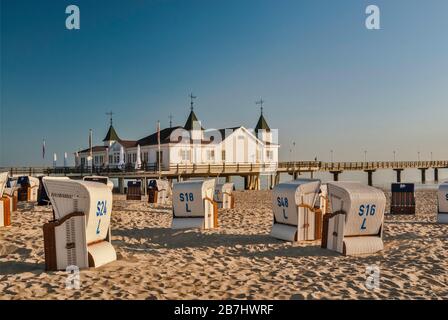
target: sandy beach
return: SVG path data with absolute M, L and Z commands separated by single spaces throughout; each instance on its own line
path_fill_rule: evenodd
M 219 211 L 219 229 L 207 231 L 194 230 L 174 231 L 170 229 L 171 217 L 171 207 L 156 208 L 142 201 L 125 201 L 123 196 L 115 195 L 112 218 L 112 242 L 117 251 L 118 260 L 97 269 L 81 270 L 81 290 L 66 290 L 65 285 L 67 274 L 63 272 L 45 272 L 42 226 L 52 215 L 50 207 L 37 207 L 30 209 L 20 205 L 20 210 L 12 215 L 12 227 L 0 229 L 0 299 L 249 299 L 448 299 L 448 225 L 436 224 L 436 191 L 416 191 L 417 201 L 417 216 L 396 216 L 386 215 L 384 235 L 385 248 L 383 252 L 365 257 L 346 257 L 334 252 L 320 249 L 320 241 L 296 244 L 280 241 L 269 236 L 272 220 L 271 191 L 236 191 L 236 209 Z M 379 265 L 381 274 L 379 289 L 370 290 L 365 287 L 367 265 Z

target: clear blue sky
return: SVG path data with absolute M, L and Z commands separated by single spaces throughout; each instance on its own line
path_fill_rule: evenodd
M 198 96 L 195 111 L 205 127 L 219 128 L 238 125 L 254 127 L 260 111 L 254 102 L 262 96 L 265 101 L 265 114 L 270 126 L 279 129 L 281 159 L 288 160 L 292 141 L 296 141 L 295 158 L 329 160 L 329 149 L 334 149 L 334 159 L 340 161 L 361 161 L 367 148 L 369 160 L 391 160 L 394 148 L 398 159 L 416 159 L 419 150 L 423 159 L 429 159 L 431 150 L 435 158 L 448 159 L 446 144 L 448 111 L 448 0 L 366 1 L 362 0 L 326 1 L 321 0 L 295 1 L 278 0 L 100 1 L 41 1 L 1 0 L 1 74 L 0 165 L 41 165 L 41 140 L 47 140 L 47 164 L 51 164 L 53 151 L 61 159 L 64 151 L 71 153 L 88 144 L 88 129 L 93 127 L 95 143 L 100 143 L 107 130 L 108 122 L 105 111 L 115 111 L 115 126 L 122 139 L 137 139 L 154 131 L 158 119 L 167 127 L 169 113 L 173 114 L 175 124 L 183 124 L 189 112 L 188 94 L 192 91 Z M 81 30 L 72 32 L 65 28 L 65 7 L 77 3 L 81 12 Z M 365 28 L 365 7 L 374 3 L 381 8 L 381 30 L 372 31 Z

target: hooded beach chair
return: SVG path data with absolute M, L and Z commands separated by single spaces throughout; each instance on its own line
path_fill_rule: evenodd
M 233 193 L 234 185 L 233 183 L 225 183 L 223 184 L 216 184 L 215 188 L 214 201 L 218 204 L 218 208 L 227 209 L 233 209 L 235 205 L 234 197 Z
M 415 200 L 414 185 L 413 183 L 391 183 L 391 197 L 390 214 L 408 214 L 415 215 L 416 204 Z
M 315 208 L 315 204 L 318 198 L 320 186 L 320 181 L 311 179 L 299 179 L 290 182 L 278 184 L 273 190 L 273 209 L 274 219 L 271 234 L 272 237 L 287 241 L 294 241 L 315 240 L 321 238 L 322 215 L 320 208 Z
M 328 188 L 329 208 L 330 212 L 324 215 L 322 237 L 322 248 L 326 248 L 347 255 L 371 254 L 383 250 L 383 245 L 382 236 L 384 215 L 386 203 L 386 197 L 382 191 L 373 187 L 354 182 L 332 182 L 327 184 Z
M 52 204 L 55 219 L 43 225 L 46 270 L 64 270 L 69 266 L 74 265 L 80 268 L 97 267 L 116 260 L 116 253 L 111 243 L 110 225 L 112 209 L 112 193 L 109 187 L 105 184 L 87 181 L 45 177 L 43 183 Z
M 139 181 L 128 181 L 127 187 L 127 191 L 126 200 L 141 200 L 141 194 L 142 196 L 141 187 L 141 182 Z
M 171 190 L 170 182 L 168 180 L 158 179 L 153 179 L 149 181 L 148 186 L 148 203 L 156 204 L 159 205 L 163 205 L 167 204 Z
M 213 199 L 215 183 L 215 179 L 210 179 L 208 180 L 195 180 L 175 183 L 173 187 L 173 214 L 172 229 L 194 228 L 201 228 L 206 229 L 218 227 L 218 210 L 216 202 Z
M 438 192 L 437 201 L 438 199 L 438 205 L 437 222 L 440 223 L 444 224 L 448 224 L 448 181 L 446 181 L 439 185 Z
M 18 178 L 17 183 L 19 187 L 18 192 L 18 201 L 22 201 L 35 202 L 38 200 L 38 193 L 40 182 L 39 184 L 39 179 L 31 176 L 22 176 Z
M 18 194 L 17 179 L 8 178 L 6 185 L 4 188 L 3 193 L 3 197 L 5 197 L 9 199 L 10 205 L 10 212 L 12 213 L 16 211 L 17 211 Z
M 8 180 L 8 172 L 3 172 L 1 173 L 0 174 L 0 197 L 1 195 L 0 202 L 0 227 L 9 226 L 10 226 L 11 222 L 10 219 L 11 213 L 11 209 L 10 198 L 2 195 L 6 186 L 6 184 Z
M 113 191 L 114 186 L 113 183 L 108 177 L 104 176 L 86 176 L 82 178 L 85 181 L 90 181 L 104 184 L 108 186 L 111 191 Z

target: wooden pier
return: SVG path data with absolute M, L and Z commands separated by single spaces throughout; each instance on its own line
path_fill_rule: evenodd
M 310 173 L 311 178 L 315 172 L 328 172 L 333 174 L 333 180 L 338 181 L 340 174 L 346 171 L 363 171 L 367 173 L 369 186 L 373 184 L 373 175 L 376 170 L 394 170 L 396 174 L 396 181 L 401 183 L 401 172 L 406 169 L 417 169 L 421 171 L 421 182 L 426 183 L 426 170 L 434 169 L 434 181 L 438 181 L 438 169 L 448 168 L 448 161 L 398 161 L 390 162 L 386 161 L 372 162 L 331 162 L 309 161 L 298 161 L 294 162 L 281 162 L 276 165 L 249 163 L 225 164 L 185 164 L 173 165 L 168 168 L 162 168 L 160 173 L 156 170 L 157 166 L 153 165 L 139 170 L 129 167 L 123 169 L 104 167 L 89 168 L 77 167 L 58 167 L 54 168 L 42 167 L 2 167 L 0 171 L 9 171 L 12 176 L 26 175 L 39 176 L 37 175 L 66 176 L 73 178 L 81 178 L 87 175 L 102 175 L 119 180 L 120 189 L 124 188 L 124 179 L 141 179 L 146 183 L 146 179 L 151 179 L 161 177 L 169 179 L 183 180 L 198 177 L 225 177 L 228 182 L 232 176 L 240 176 L 244 178 L 246 189 L 260 189 L 260 176 L 269 176 L 269 186 L 272 187 L 280 181 L 280 174 L 288 174 L 296 178 L 303 173 Z

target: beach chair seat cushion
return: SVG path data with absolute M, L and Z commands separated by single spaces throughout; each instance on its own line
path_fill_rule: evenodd
M 381 238 L 376 236 L 364 236 L 360 237 L 345 237 L 344 240 L 343 255 L 359 255 L 372 254 L 383 250 L 384 246 L 383 247 L 383 242 Z

